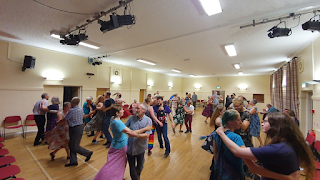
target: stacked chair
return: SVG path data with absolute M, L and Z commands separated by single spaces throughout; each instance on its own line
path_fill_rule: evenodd
M 16 161 L 16 159 L 12 156 L 5 156 L 10 153 L 9 152 L 8 150 L 3 147 L 6 146 L 2 143 L 4 140 L 4 138 L 0 137 L 0 178 L 1 180 L 6 179 L 12 179 L 19 180 L 23 180 L 23 178 L 16 178 L 15 175 L 19 173 L 20 173 L 20 168 L 16 165 L 10 165 Z

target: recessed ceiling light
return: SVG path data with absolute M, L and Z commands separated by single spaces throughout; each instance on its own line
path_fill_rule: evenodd
M 94 49 L 99 49 L 100 47 L 90 44 L 82 42 L 80 42 L 79 45 L 87 47 Z M 63 38 L 59 37 L 61 36 L 53 33 L 50 35 L 50 36 L 57 39 L 63 40 Z
M 203 8 L 207 14 L 209 16 L 223 12 L 222 11 L 221 6 L 219 0 L 200 0 L 200 2 Z
M 175 69 L 171 69 L 171 71 L 179 73 L 181 73 L 181 70 Z
M 235 48 L 236 47 L 232 44 L 230 45 L 225 45 L 225 49 L 227 52 L 229 56 L 236 56 L 237 54 Z
M 233 64 L 235 68 L 236 69 L 240 69 L 240 63 L 235 63 L 237 64 Z
M 197 76 L 193 74 L 189 74 L 189 76 L 193 77 Z
M 137 61 L 143 63 L 151 65 L 156 65 L 156 63 L 154 62 L 152 62 L 148 60 L 141 59 L 137 59 Z
M 238 72 L 239 75 L 243 75 L 243 72 L 241 71 Z

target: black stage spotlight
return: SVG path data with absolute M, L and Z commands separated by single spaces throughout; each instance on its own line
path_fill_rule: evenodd
M 103 21 L 99 19 L 98 22 L 101 25 L 100 30 L 104 33 L 111 30 L 118 28 L 124 25 L 130 25 L 135 24 L 135 16 L 131 15 L 119 15 L 114 14 L 110 15 L 110 20 L 108 21 Z
M 302 23 L 302 28 L 303 30 L 316 31 L 320 31 L 320 24 L 319 20 L 317 21 L 312 21 L 310 20 L 308 21 L 303 24 Z
M 291 29 L 289 28 L 279 28 L 276 26 L 275 26 L 269 30 L 267 31 L 269 32 L 268 35 L 269 38 L 280 37 L 286 36 L 290 36 L 292 33 Z

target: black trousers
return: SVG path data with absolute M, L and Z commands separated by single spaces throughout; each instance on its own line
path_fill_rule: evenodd
M 82 156 L 88 157 L 92 152 L 80 146 L 81 138 L 82 138 L 84 125 L 82 123 L 81 125 L 74 127 L 69 127 L 69 132 L 70 140 L 68 146 L 69 144 L 70 152 L 70 163 L 77 163 L 77 154 L 84 155 Z
M 129 162 L 130 175 L 132 180 L 140 180 L 140 175 L 142 171 L 144 162 L 144 152 L 141 154 L 132 156 L 132 155 L 127 154 L 128 164 Z
M 46 120 L 45 115 L 34 115 L 35 120 L 38 130 L 34 143 L 34 145 L 38 145 L 40 143 L 40 139 L 43 140 L 44 140 L 44 127 Z

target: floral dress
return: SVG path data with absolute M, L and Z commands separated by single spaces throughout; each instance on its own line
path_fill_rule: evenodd
M 176 110 L 176 113 L 173 117 L 174 122 L 175 124 L 179 124 L 183 125 L 185 116 L 185 114 L 183 106 L 181 106 L 179 105 Z
M 69 149 L 68 144 L 70 140 L 69 135 L 69 126 L 67 121 L 64 121 L 66 122 L 62 125 L 57 125 L 55 128 L 48 132 L 46 132 L 45 139 L 48 144 L 49 144 L 48 149 L 50 150 L 54 150 L 58 149 L 65 148 Z

